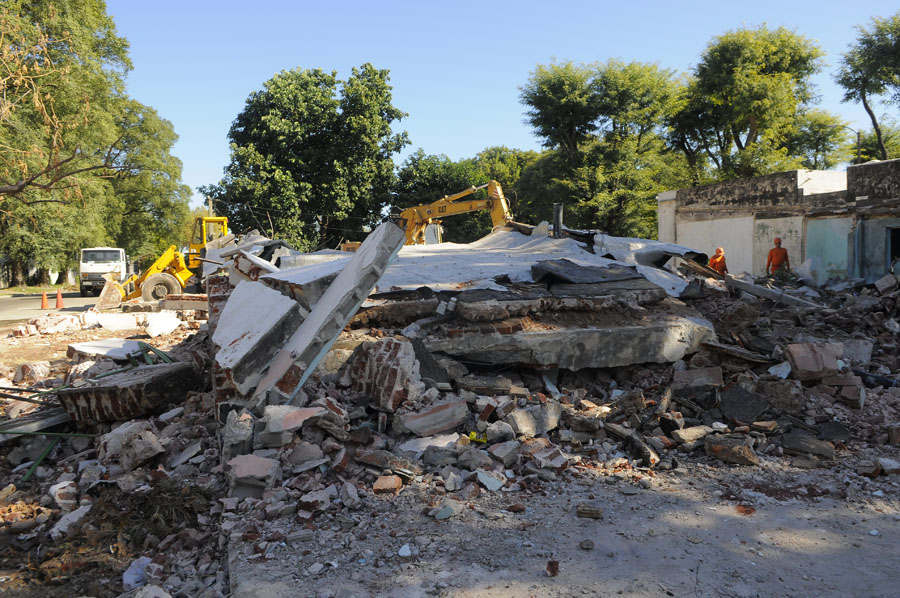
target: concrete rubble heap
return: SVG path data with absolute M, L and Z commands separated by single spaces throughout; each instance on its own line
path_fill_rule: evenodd
M 59 398 L 95 437 L 64 437 L 43 459 L 28 482 L 22 479 L 49 441 L 38 434 L 5 443 L 0 533 L 18 533 L 20 550 L 40 559 L 76 537 L 100 539 L 113 495 L 126 510 L 164 502 L 177 503 L 159 529 L 131 527 L 132 543 L 107 596 L 139 588 L 146 596 L 282 596 L 292 587 L 278 572 L 289 566 L 296 579 L 326 579 L 351 565 L 348 595 L 366 595 L 371 585 L 436 548 L 427 538 L 381 533 L 390 509 L 406 505 L 427 522 L 498 520 L 525 513 L 531 501 L 595 479 L 618 484 L 626 498 L 703 468 L 731 472 L 719 495 L 745 504 L 771 500 L 758 489 L 775 480 L 817 471 L 847 481 L 834 492 L 846 495 L 848 484 L 896 496 L 900 439 L 900 358 L 896 352 L 900 298 L 897 281 L 849 282 L 816 290 L 817 309 L 792 305 L 770 309 L 773 301 L 729 286 L 694 269 L 678 273 L 668 262 L 702 255 L 671 245 L 602 235 L 552 239 L 541 226 L 526 232 L 502 229 L 473 244 L 402 247 L 403 231 L 388 223 L 375 230 L 354 255 L 332 251 L 300 255 L 283 244 L 253 235 L 209 252 L 224 265 L 206 270 L 208 325 L 190 340 L 181 363 L 166 364 L 166 375 L 156 375 L 145 366 L 100 385 L 59 392 Z M 53 376 L 51 364 L 32 363 L 0 371 L 0 385 L 33 384 Z M 72 349 L 72 379 L 87 378 L 105 359 L 86 343 Z M 604 505 L 592 496 L 571 505 L 572 517 L 605 522 Z M 41 565 L 45 582 L 55 573 Z

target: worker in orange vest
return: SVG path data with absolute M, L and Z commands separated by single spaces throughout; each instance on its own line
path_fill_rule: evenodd
M 723 275 L 728 273 L 727 267 L 724 254 L 724 249 L 721 247 L 717 247 L 714 256 L 709 259 L 708 263 L 709 267 L 717 271 L 718 273 Z
M 766 270 L 767 275 L 771 274 L 774 275 L 780 272 L 785 273 L 790 271 L 790 264 L 787 250 L 781 247 L 782 240 L 779 236 L 774 239 L 775 247 L 770 250 L 767 261 Z

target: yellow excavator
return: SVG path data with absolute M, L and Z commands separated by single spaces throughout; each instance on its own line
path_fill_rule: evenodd
M 187 258 L 172 245 L 142 273 L 133 275 L 120 284 L 109 277 L 101 292 L 97 305 L 101 310 L 117 307 L 124 301 L 140 298 L 146 301 L 159 300 L 170 294 L 182 293 L 187 285 L 187 281 L 200 271 L 206 252 L 207 243 L 228 235 L 228 219 L 224 217 L 202 216 L 195 220 L 192 236 L 189 243 Z
M 496 180 L 479 186 L 473 186 L 461 192 L 444 197 L 430 204 L 411 207 L 402 211 L 399 216 L 402 221 L 398 223 L 406 232 L 406 245 L 424 244 L 426 228 L 430 224 L 441 224 L 441 217 L 488 209 L 494 227 L 503 226 L 512 220 L 512 215 L 501 186 Z M 458 201 L 486 188 L 487 188 L 487 198 Z

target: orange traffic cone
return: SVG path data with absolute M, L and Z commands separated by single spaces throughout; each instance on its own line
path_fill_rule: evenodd
M 49 306 L 46 292 L 42 292 L 42 298 L 41 309 L 44 310 L 49 309 Z
M 57 291 L 55 308 L 58 309 L 63 309 L 64 307 L 61 291 L 58 287 Z

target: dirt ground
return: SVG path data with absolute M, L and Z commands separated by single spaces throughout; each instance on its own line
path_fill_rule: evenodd
M 425 506 L 441 501 L 423 484 L 413 484 L 395 498 L 373 498 L 375 505 L 349 518 L 333 518 L 310 539 L 294 544 L 273 541 L 274 548 L 253 557 L 248 542 L 232 542 L 239 547 L 230 564 L 234 596 L 397 597 L 497 598 L 563 596 L 651 596 L 738 597 L 895 596 L 900 576 L 895 560 L 900 551 L 900 494 L 896 480 L 874 482 L 855 475 L 849 468 L 806 470 L 790 467 L 788 459 L 765 457 L 758 468 L 687 462 L 671 472 L 615 472 L 578 467 L 566 480 L 519 492 L 483 493 L 454 518 L 439 522 L 421 513 Z M 576 517 L 576 506 L 585 500 L 603 507 L 602 520 Z M 262 539 L 278 530 L 287 537 L 296 532 L 276 525 L 259 524 Z M 549 560 L 558 560 L 559 572 L 554 578 L 546 572 Z M 410 558 L 398 556 L 405 543 L 413 549 Z M 517 503 L 526 507 L 523 513 L 510 512 L 507 508 Z M 316 563 L 326 565 L 317 576 L 309 572 Z

